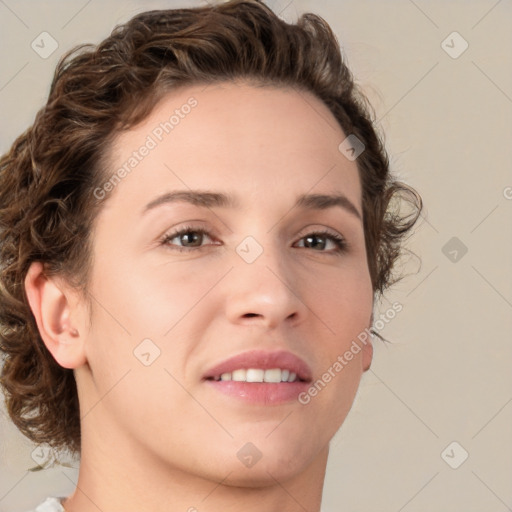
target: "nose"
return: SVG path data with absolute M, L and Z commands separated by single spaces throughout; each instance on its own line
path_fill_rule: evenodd
M 293 265 L 287 264 L 285 258 L 278 248 L 265 247 L 260 257 L 255 261 L 251 263 L 239 259 L 230 275 L 227 293 L 226 313 L 230 322 L 242 325 L 258 325 L 268 329 L 273 329 L 284 323 L 294 325 L 302 321 L 307 313 L 307 308 L 301 296 L 300 280 L 293 269 Z

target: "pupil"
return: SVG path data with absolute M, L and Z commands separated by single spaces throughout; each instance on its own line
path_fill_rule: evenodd
M 321 249 L 325 248 L 325 240 L 323 240 L 323 237 L 315 236 L 307 236 L 305 240 L 305 245 L 308 247 L 314 247 L 319 245 Z M 320 239 L 320 244 L 315 244 L 315 241 L 319 241 Z
M 183 235 L 182 234 L 181 240 L 184 245 L 186 245 L 190 242 L 192 242 L 188 245 L 192 245 L 195 246 L 200 245 L 201 238 L 201 234 L 197 232 L 189 232 Z M 192 243 L 195 242 L 197 243 Z

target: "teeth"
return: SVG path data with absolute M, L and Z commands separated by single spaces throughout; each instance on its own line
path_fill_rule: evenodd
M 264 370 L 262 369 L 239 369 L 232 372 L 224 373 L 218 378 L 215 380 L 227 381 L 250 382 L 261 382 L 273 383 L 286 382 L 293 382 L 297 380 L 297 376 L 295 372 L 291 372 L 287 369 L 281 369 L 277 368 Z
M 264 370 L 256 369 L 247 369 L 246 372 L 246 381 L 249 382 L 264 382 L 265 372 Z
M 282 370 L 275 368 L 277 369 L 269 369 L 265 370 L 264 375 L 264 381 L 267 382 L 273 383 L 277 383 L 281 382 L 282 378 Z
M 235 381 L 246 381 L 246 370 L 240 369 L 241 370 L 236 370 L 232 372 L 232 380 Z

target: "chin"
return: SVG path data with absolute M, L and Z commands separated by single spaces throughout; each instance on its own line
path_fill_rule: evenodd
M 301 460 L 297 460 L 291 461 L 287 458 L 283 459 L 272 458 L 266 457 L 266 461 L 262 458 L 255 465 L 249 468 L 245 467 L 241 464 L 231 464 L 230 468 L 231 474 L 223 483 L 229 486 L 255 488 L 260 487 L 275 486 L 276 482 L 283 483 L 305 471 L 311 461 Z
M 230 454 L 224 457 L 224 464 L 219 468 L 224 474 L 231 472 L 225 483 L 232 486 L 263 487 L 275 484 L 276 480 L 282 482 L 294 477 L 305 471 L 308 467 L 320 458 L 325 458 L 324 465 L 327 461 L 323 448 L 305 437 L 292 444 L 288 441 L 281 439 L 271 442 L 262 436 L 261 440 L 247 441 L 247 443 L 241 443 L 241 447 L 236 450 L 235 457 Z

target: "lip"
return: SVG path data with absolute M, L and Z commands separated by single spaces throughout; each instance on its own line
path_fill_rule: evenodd
M 203 376 L 203 380 L 207 380 L 215 378 L 224 373 L 230 373 L 238 369 L 248 369 L 253 368 L 266 370 L 276 368 L 286 369 L 296 373 L 299 380 L 306 382 L 311 382 L 312 378 L 312 373 L 311 369 L 307 363 L 299 357 L 288 351 L 282 350 L 274 351 L 252 350 L 241 353 L 221 362 L 208 370 Z M 247 383 L 251 385 L 256 383 Z
M 267 406 L 284 404 L 297 401 L 298 395 L 307 390 L 312 380 L 312 371 L 308 364 L 299 357 L 285 350 L 270 351 L 252 350 L 234 356 L 214 366 L 203 375 L 203 382 L 210 388 L 229 398 L 246 404 Z M 289 370 L 296 373 L 298 380 L 291 382 L 269 383 L 213 380 L 223 373 L 230 373 L 238 369 L 248 369 L 250 368 L 265 369 L 280 368 Z

